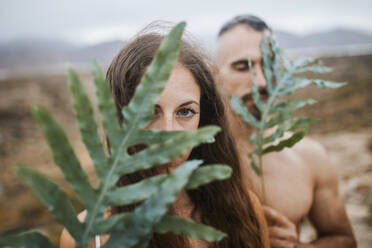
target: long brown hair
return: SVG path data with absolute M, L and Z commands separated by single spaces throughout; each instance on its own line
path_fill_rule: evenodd
M 207 125 L 219 125 L 223 130 L 216 135 L 214 143 L 200 145 L 192 150 L 189 159 L 202 159 L 205 164 L 227 164 L 234 170 L 231 178 L 223 181 L 217 181 L 187 192 L 194 206 L 193 212 L 201 216 L 201 221 L 218 229 L 228 234 L 228 237 L 217 243 L 213 243 L 209 247 L 262 247 L 259 224 L 247 191 L 243 185 L 238 155 L 225 117 L 225 109 L 224 104 L 217 90 L 211 73 L 205 58 L 199 50 L 185 41 L 181 41 L 179 62 L 192 73 L 201 90 L 200 115 L 199 127 Z M 123 122 L 121 109 L 128 104 L 146 69 L 150 64 L 164 36 L 157 33 L 141 34 L 124 47 L 113 60 L 107 71 L 107 79 L 111 87 L 115 101 L 119 120 Z M 187 238 L 183 235 L 179 236 L 169 233 L 164 235 L 154 234 L 149 247 L 189 247 Z M 124 175 L 118 182 L 119 186 L 130 184 L 152 174 L 152 172 Z M 114 212 L 128 211 L 128 207 L 113 207 Z

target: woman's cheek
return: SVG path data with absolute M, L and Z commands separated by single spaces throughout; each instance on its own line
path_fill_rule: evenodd
M 191 150 L 189 151 L 177 158 L 172 160 L 170 163 L 169 168 L 169 172 L 172 172 L 179 167 L 182 163 L 186 162 L 191 153 Z
M 200 119 L 199 115 L 196 115 L 189 119 L 181 119 L 179 120 L 179 124 L 182 128 L 184 130 L 196 130 L 198 128 Z

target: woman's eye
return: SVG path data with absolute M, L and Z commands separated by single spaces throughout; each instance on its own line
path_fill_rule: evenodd
M 197 112 L 192 109 L 188 108 L 184 108 L 182 109 L 181 109 L 177 111 L 177 115 L 181 117 L 190 117 L 196 114 L 196 113 Z

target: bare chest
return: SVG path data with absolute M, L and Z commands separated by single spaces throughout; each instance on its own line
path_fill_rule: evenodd
M 294 154 L 284 152 L 278 153 L 274 153 L 266 155 L 263 160 L 264 170 L 263 170 L 265 190 L 265 204 L 279 211 L 286 216 L 293 222 L 297 224 L 305 217 L 308 215 L 313 201 L 313 182 L 310 168 L 304 164 L 304 162 Z M 249 162 L 248 161 L 243 165 L 249 168 L 248 175 L 253 189 L 259 196 L 262 201 L 264 199 L 261 181 L 261 178 L 254 173 L 250 168 Z

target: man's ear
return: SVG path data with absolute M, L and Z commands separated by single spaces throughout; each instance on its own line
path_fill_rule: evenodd
M 224 100 L 228 101 L 229 96 L 230 97 L 225 89 L 223 81 L 223 76 L 222 78 L 221 72 L 217 64 L 214 63 L 209 66 L 211 72 L 217 89 L 223 98 L 227 98 Z
M 213 77 L 216 79 L 216 77 L 217 77 L 219 73 L 219 69 L 217 65 L 214 63 L 213 62 L 210 66 L 210 68 L 209 68 L 211 72 Z
M 215 83 L 217 87 L 218 88 L 222 88 L 223 85 L 222 80 L 223 82 L 220 72 L 220 70 L 217 65 L 218 64 L 212 63 L 209 67 L 215 82 Z

